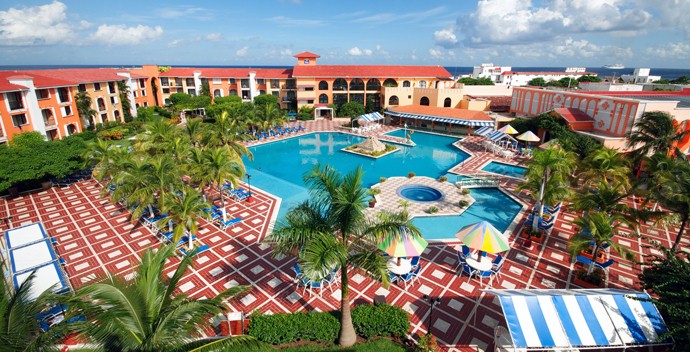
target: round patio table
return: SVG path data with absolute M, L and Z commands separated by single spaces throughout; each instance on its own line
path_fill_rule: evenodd
M 398 258 L 390 258 L 387 263 L 387 267 L 390 272 L 397 275 L 403 275 L 407 274 L 411 271 L 412 267 L 411 265 L 411 261 L 406 259 L 400 259 L 400 265 L 397 264 Z
M 490 258 L 486 257 L 481 257 L 481 261 L 477 261 L 475 257 L 476 256 L 470 256 L 466 258 L 466 264 L 472 268 L 472 269 L 480 271 L 490 271 L 492 267 L 492 261 Z

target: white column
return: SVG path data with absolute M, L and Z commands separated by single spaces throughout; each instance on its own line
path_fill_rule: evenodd
M 9 77 L 8 81 L 13 84 L 20 85 L 28 88 L 28 90 L 22 93 L 24 101 L 26 113 L 30 116 L 27 117 L 31 120 L 33 130 L 38 132 L 45 136 L 47 135 L 45 123 L 37 100 L 36 89 L 33 82 L 33 78 L 28 76 L 18 76 L 16 77 Z M 55 118 L 58 118 L 56 114 Z
M 195 71 L 193 72 L 194 76 L 194 84 L 195 92 L 197 96 L 200 94 L 201 85 L 202 85 L 200 77 L 201 73 L 201 71 Z
M 255 97 L 255 96 L 259 95 L 257 90 L 255 78 L 256 74 L 256 72 L 252 71 L 250 72 L 249 73 L 249 80 L 250 96 L 250 100 L 253 101 Z
M 136 81 L 131 78 L 131 74 L 128 72 L 117 72 L 118 75 L 126 78 L 125 82 L 129 89 L 128 97 L 127 97 L 130 102 L 130 112 L 131 116 L 136 117 L 137 115 L 136 105 L 133 92 L 138 88 Z M 124 110 L 123 113 L 122 118 L 124 122 Z

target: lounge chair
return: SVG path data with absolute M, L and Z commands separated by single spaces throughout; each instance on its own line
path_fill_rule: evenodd
M 224 231 L 225 230 L 229 227 L 233 227 L 242 222 L 242 218 L 238 217 L 230 219 L 223 221 L 221 217 L 218 220 L 220 229 Z
M 197 255 L 201 253 L 210 249 L 210 247 L 206 245 L 202 244 L 200 246 L 196 246 L 192 249 L 198 249 L 196 253 Z M 182 256 L 186 256 L 193 251 L 191 250 L 186 250 L 185 246 L 181 246 L 177 248 L 178 253 L 182 255 Z
M 246 199 L 251 196 L 251 193 L 248 191 L 243 190 L 245 189 L 239 189 L 237 193 L 236 191 L 233 195 L 233 196 L 237 201 L 241 201 Z
M 605 270 L 616 262 L 615 261 L 614 259 L 609 259 L 609 260 L 603 263 L 599 263 L 595 262 L 595 266 L 601 269 Z

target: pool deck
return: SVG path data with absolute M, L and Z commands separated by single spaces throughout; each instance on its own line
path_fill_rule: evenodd
M 340 294 L 339 287 L 323 292 L 323 296 L 305 294 L 292 283 L 294 258 L 271 258 L 271 247 L 261 242 L 271 226 L 270 220 L 278 210 L 278 199 L 253 188 L 254 199 L 252 203 L 230 201 L 227 205 L 229 214 L 245 219 L 237 226 L 221 232 L 216 225 L 201 220 L 198 238 L 212 248 L 196 257 L 193 270 L 181 280 L 178 290 L 193 297 L 209 297 L 228 287 L 239 284 L 253 285 L 253 290 L 241 300 L 227 304 L 230 311 L 250 312 L 256 310 L 267 313 L 338 309 Z M 107 273 L 130 275 L 144 249 L 160 245 L 159 241 L 149 229 L 137 223 L 129 223 L 129 213 L 118 205 L 100 197 L 101 186 L 93 180 L 85 180 L 64 188 L 53 188 L 7 200 L 0 198 L 0 218 L 11 216 L 14 227 L 39 221 L 43 222 L 48 234 L 57 240 L 57 253 L 67 261 L 66 270 L 73 286 L 77 288 Z M 430 309 L 422 298 L 425 294 L 442 299 L 434 311 L 432 330 L 443 350 L 460 351 L 493 350 L 493 329 L 499 324 L 505 324 L 498 301 L 493 297 L 480 291 L 479 281 L 455 274 L 457 242 L 432 242 L 423 254 L 420 280 L 405 291 L 404 286 L 392 285 L 388 290 L 354 269 L 350 275 L 351 300 L 355 304 L 370 304 L 376 295 L 383 295 L 388 303 L 402 307 L 409 312 L 413 335 L 426 332 Z M 553 231 L 545 237 L 543 242 L 526 249 L 515 243 L 518 228 L 509 236 L 513 247 L 504 254 L 506 262 L 502 270 L 502 278 L 494 281 L 493 288 L 578 288 L 573 283 L 571 257 L 566 251 L 568 240 L 575 232 L 572 222 L 578 215 L 566 207 L 558 215 Z M 455 144 L 472 155 L 470 159 L 451 169 L 454 173 L 475 174 L 495 156 L 484 151 L 476 137 L 469 137 Z M 636 277 L 641 268 L 613 254 L 617 262 L 609 270 L 608 287 L 639 289 Z M 640 224 L 640 232 L 666 246 L 670 246 L 678 228 Z M 640 262 L 646 256 L 660 254 L 641 238 L 617 238 L 618 243 L 632 250 Z M 532 203 L 526 192 L 515 192 L 520 180 L 501 176 L 500 183 L 504 190 L 525 203 Z M 300 123 L 310 131 L 337 131 L 339 125 L 330 121 L 320 120 Z M 170 274 L 180 259 L 174 259 L 167 265 L 166 274 Z M 374 133 L 382 134 L 398 128 L 386 126 Z M 690 237 L 685 237 L 680 245 L 685 248 L 690 247 Z M 2 223 L 0 229 L 7 230 L 7 224 Z M 626 200 L 632 206 L 638 206 L 631 200 Z

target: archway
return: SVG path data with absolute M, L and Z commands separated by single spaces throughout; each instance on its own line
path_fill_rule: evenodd
M 361 79 L 357 78 L 354 78 L 350 83 L 349 87 L 351 91 L 360 91 L 364 90 L 364 83 Z
M 323 94 L 319 95 L 319 104 L 328 104 L 328 95 L 326 94 Z
M 450 107 L 452 106 L 452 102 L 451 97 L 450 99 L 449 97 L 444 99 L 444 105 L 442 106 L 446 107 Z
M 425 96 L 420 99 L 420 105 L 425 106 L 429 106 L 430 103 L 429 98 L 428 98 Z
M 404 82 L 403 80 L 402 86 L 405 87 L 410 87 L 411 85 L 410 81 L 405 80 Z
M 335 80 L 333 84 L 333 90 L 336 91 L 347 91 L 348 87 L 348 86 L 347 82 L 343 79 L 341 78 L 339 78 Z
M 394 95 L 390 97 L 388 101 L 388 105 L 399 105 L 399 98 L 395 95 Z
M 388 78 L 383 82 L 383 86 L 386 87 L 398 87 L 398 85 L 397 81 L 391 78 Z
M 221 90 L 219 89 L 215 89 L 213 93 L 213 95 L 215 98 L 223 96 L 222 95 Z
M 375 78 L 373 78 L 369 80 L 366 85 L 366 90 L 369 91 L 376 91 L 380 90 L 381 85 L 379 80 Z
M 324 80 L 323 80 L 319 82 L 318 87 L 319 90 L 328 90 L 329 88 L 328 82 Z

